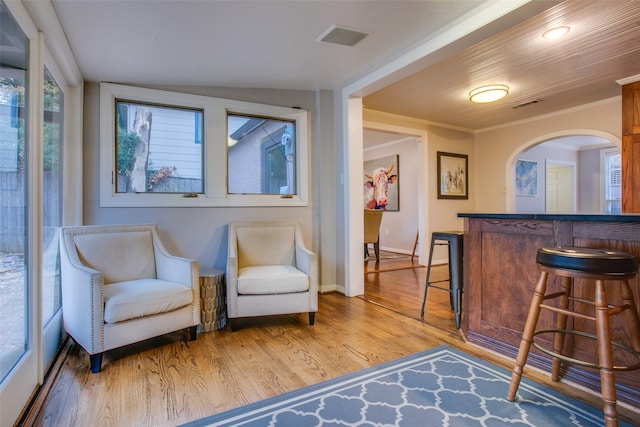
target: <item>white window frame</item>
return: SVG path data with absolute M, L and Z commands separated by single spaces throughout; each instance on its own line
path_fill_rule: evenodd
M 100 207 L 196 207 L 285 206 L 308 206 L 308 156 L 309 150 L 308 111 L 299 109 L 275 106 L 160 90 L 107 83 L 100 83 Z M 204 179 L 204 193 L 195 195 L 156 193 L 116 193 L 115 177 L 116 171 L 116 124 L 115 103 L 117 99 L 124 99 L 128 101 L 200 109 L 204 111 L 203 159 Z M 227 114 L 232 112 L 262 117 L 266 116 L 295 122 L 296 139 L 296 194 L 284 197 L 280 195 L 256 194 L 248 195 L 227 193 Z
M 601 196 L 602 211 L 609 214 L 614 213 L 618 213 L 620 212 L 612 212 L 609 208 L 609 201 L 620 200 L 620 209 L 621 207 L 621 199 L 610 199 L 611 181 L 611 170 L 609 169 L 608 158 L 609 155 L 621 154 L 620 150 L 616 146 L 616 148 L 605 149 L 601 150 L 601 169 L 604 179 L 601 180 L 602 186 L 602 198 Z

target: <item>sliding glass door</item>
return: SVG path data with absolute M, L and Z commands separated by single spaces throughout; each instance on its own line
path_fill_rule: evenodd
M 14 420 L 37 385 L 38 376 L 36 331 L 34 327 L 37 318 L 34 308 L 37 295 L 29 283 L 33 283 L 34 261 L 30 249 L 33 223 L 31 219 L 31 188 L 33 172 L 29 159 L 32 154 L 31 142 L 35 139 L 33 119 L 36 115 L 33 92 L 36 80 L 31 72 L 33 38 L 25 31 L 26 16 L 15 12 L 10 6 L 16 6 L 0 1 L 0 26 L 2 34 L 0 50 L 0 260 L 0 408 L 2 425 L 12 425 Z M 32 37 L 37 38 L 37 32 L 30 28 Z
M 64 132 L 64 106 L 65 98 L 63 89 L 54 77 L 52 65 L 44 65 L 42 152 L 42 248 L 41 291 L 42 365 L 45 370 L 53 358 L 62 341 L 62 312 L 61 283 L 59 245 L 59 231 L 62 224 L 62 209 L 63 205 L 62 190 L 63 181 L 62 176 L 62 155 Z
M 0 253 L 0 427 L 13 425 L 43 378 L 62 342 L 63 334 L 61 306 L 59 251 L 59 230 L 66 216 L 68 222 L 77 223 L 78 198 L 71 197 L 65 204 L 63 197 L 63 172 L 77 181 L 82 150 L 76 146 L 74 158 L 79 164 L 71 168 L 63 168 L 65 156 L 65 129 L 71 129 L 77 140 L 79 132 L 70 127 L 65 118 L 66 105 L 78 108 L 81 91 L 74 87 L 72 98 L 66 96 L 70 89 L 52 56 L 43 45 L 43 35 L 36 30 L 28 14 L 20 2 L 0 0 Z

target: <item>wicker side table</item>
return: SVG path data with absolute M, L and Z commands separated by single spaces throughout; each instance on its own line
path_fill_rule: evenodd
M 226 325 L 226 291 L 223 270 L 202 268 L 200 270 L 201 313 L 201 317 L 200 332 L 209 332 L 215 330 L 224 328 Z

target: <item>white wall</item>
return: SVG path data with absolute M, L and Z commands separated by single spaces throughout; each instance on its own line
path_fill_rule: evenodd
M 621 133 L 621 97 L 616 97 L 607 100 L 545 116 L 477 132 L 475 136 L 475 171 L 472 175 L 476 192 L 474 212 L 509 212 L 515 210 L 515 190 L 513 168 L 513 161 L 522 150 L 539 142 L 562 136 L 581 134 L 599 136 L 607 139 L 619 146 Z
M 601 154 L 602 148 L 597 149 L 585 150 L 578 152 L 579 165 L 577 177 L 578 185 L 578 193 L 577 208 L 579 212 L 602 212 L 604 208 L 604 196 L 603 192 L 604 186 L 605 172 L 602 168 Z

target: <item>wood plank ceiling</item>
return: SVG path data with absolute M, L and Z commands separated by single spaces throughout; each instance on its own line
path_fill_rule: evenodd
M 615 81 L 640 74 L 640 1 L 597 1 L 569 0 L 547 10 L 541 14 L 471 47 L 460 53 L 368 95 L 363 98 L 365 108 L 476 130 L 618 96 L 621 92 L 620 85 Z M 510 87 L 510 95 L 493 104 L 472 104 L 468 99 L 468 92 L 477 86 L 494 83 L 505 84 Z M 545 40 L 541 36 L 548 28 L 561 25 L 571 26 L 571 31 L 565 37 L 555 41 Z

